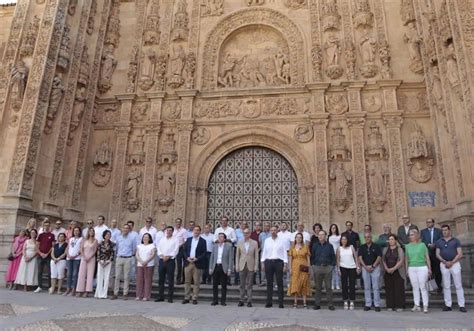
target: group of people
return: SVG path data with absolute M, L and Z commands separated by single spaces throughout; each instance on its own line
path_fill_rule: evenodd
M 190 221 L 185 229 L 180 218 L 176 219 L 174 226 L 162 223 L 158 230 L 150 217 L 145 220 L 145 226 L 136 232 L 132 221 L 126 222 L 120 230 L 115 219 L 107 227 L 104 216 L 98 216 L 96 226 L 90 218 L 82 230 L 74 220 L 70 222 L 68 229 L 63 228 L 60 220 L 55 221 L 54 230 L 48 218 L 43 218 L 40 228 L 33 217 L 14 239 L 9 257 L 10 262 L 6 275 L 6 281 L 11 290 L 21 284 L 26 292 L 29 287 L 36 287 L 35 294 L 44 290 L 44 271 L 47 270 L 47 287 L 50 294 L 61 293 L 66 278 L 66 296 L 108 298 L 109 287 L 113 289 L 112 300 L 117 299 L 121 288 L 124 300 L 128 300 L 130 280 L 136 280 L 136 300 L 150 301 L 155 265 L 158 272 L 159 291 L 155 300 L 173 302 L 175 282 L 186 285 L 183 303 L 197 304 L 201 283 L 208 284 L 212 278 L 213 290 L 212 305 L 226 305 L 227 289 L 232 274 L 241 291 L 238 306 L 252 307 L 252 290 L 257 281 L 267 289 L 266 307 L 272 307 L 275 280 L 277 289 L 278 307 L 283 308 L 284 284 L 288 284 L 287 295 L 293 298 L 296 309 L 300 297 L 306 309 L 314 281 L 314 310 L 320 310 L 324 284 L 329 310 L 334 310 L 333 290 L 342 288 L 342 301 L 345 310 L 354 310 L 356 281 L 359 276 L 364 288 L 364 310 L 381 311 L 380 289 L 382 281 L 385 285 L 386 309 L 399 311 L 405 309 L 405 290 L 408 278 L 413 289 L 413 311 L 428 312 L 429 298 L 427 283 L 432 276 L 444 294 L 444 311 L 452 310 L 451 277 L 455 285 L 459 310 L 466 313 L 461 277 L 460 261 L 463 257 L 460 241 L 452 236 L 449 224 L 436 229 L 434 219 L 426 220 L 427 228 L 420 232 L 405 214 L 396 234 L 392 233 L 389 225 L 384 225 L 384 234 L 374 236 L 370 225 L 366 225 L 361 235 L 355 232 L 351 221 L 346 222 L 346 231 L 340 234 L 337 224 L 331 224 L 328 234 L 319 223 L 314 224 L 312 237 L 301 222 L 297 224 L 296 232 L 290 232 L 286 223 L 279 226 L 256 222 L 254 232 L 244 220 L 236 229 L 230 227 L 227 217 L 221 218 L 221 226 L 212 233 L 210 224 L 206 224 L 203 229 Z

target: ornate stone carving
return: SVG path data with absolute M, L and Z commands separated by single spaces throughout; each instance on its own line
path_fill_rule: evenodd
M 382 78 L 386 79 L 390 79 L 392 77 L 391 64 L 390 65 L 391 56 L 390 47 L 388 42 L 386 39 L 382 39 L 379 43 L 379 56 L 381 64 L 381 72 Z
M 340 25 L 341 17 L 338 10 L 337 1 L 335 0 L 324 0 L 320 2 L 321 6 L 321 11 L 322 15 L 321 18 L 322 24 L 322 28 L 323 32 L 330 30 L 340 30 Z
M 401 3 L 400 12 L 402 19 L 402 21 L 404 25 L 408 25 L 410 22 L 414 22 L 416 20 L 415 11 L 413 5 L 413 0 L 402 0 Z
M 341 47 L 340 43 L 341 43 L 340 39 L 334 34 L 330 34 L 327 41 L 325 42 L 324 46 L 326 62 L 326 68 L 325 72 L 328 77 L 332 79 L 337 79 L 341 77 L 343 73 L 343 70 L 339 63 L 340 61 Z
M 181 111 L 182 111 L 180 103 L 173 103 L 165 106 L 163 110 L 163 117 L 168 120 L 173 120 L 180 119 L 181 117 Z
M 81 58 L 81 64 L 79 69 L 78 84 L 80 84 L 84 86 L 87 86 L 89 81 L 89 77 L 90 67 L 88 49 L 86 45 L 84 45 Z
M 178 155 L 176 151 L 175 146 L 174 133 L 172 132 L 168 132 L 167 131 L 165 140 L 163 142 L 161 151 L 162 151 L 159 156 L 159 160 L 158 163 L 161 164 L 167 163 L 172 164 L 176 162 Z
M 265 2 L 265 0 L 246 0 L 247 4 L 247 6 L 259 6 L 264 4 Z
M 87 90 L 85 86 L 77 86 L 76 92 L 71 118 L 70 126 L 69 130 L 68 145 L 71 146 L 72 144 L 72 137 L 71 133 L 77 130 L 78 127 L 83 116 L 85 106 L 87 99 Z
M 191 134 L 191 139 L 195 144 L 199 145 L 203 145 L 207 143 L 210 139 L 210 134 L 209 130 L 203 127 L 198 127 L 194 129 Z
M 138 45 L 135 45 L 132 49 L 131 56 L 129 64 L 129 68 L 127 74 L 127 85 L 126 92 L 129 93 L 133 93 L 135 90 L 135 85 L 137 77 L 138 69 L 138 56 L 139 50 Z
M 346 161 L 351 159 L 351 154 L 346 144 L 345 137 L 343 133 L 343 128 L 338 126 L 332 129 L 333 133 L 331 136 L 331 141 L 330 150 L 328 153 L 328 159 L 335 160 Z
M 407 43 L 410 60 L 410 64 L 409 66 L 411 71 L 418 74 L 423 74 L 423 65 L 421 55 L 421 51 L 420 46 L 421 48 L 422 39 L 419 34 L 416 26 L 415 22 L 409 22 L 407 26 L 408 30 L 404 35 L 403 40 Z
M 149 10 L 143 35 L 144 44 L 147 46 L 152 45 L 159 45 L 160 36 L 159 25 L 160 20 L 159 15 L 159 0 L 151 0 Z
M 98 88 L 101 93 L 106 93 L 112 86 L 112 81 L 111 83 L 112 76 L 114 72 L 118 62 L 115 58 L 114 53 L 114 47 L 112 44 L 108 44 L 105 49 L 102 57 L 101 64 L 100 78 L 98 84 Z
M 130 170 L 128 174 L 125 189 L 125 207 L 132 213 L 137 211 L 140 205 L 140 201 L 139 197 L 140 189 L 142 182 L 142 172 L 138 167 L 134 166 Z
M 176 182 L 176 173 L 171 169 L 171 165 L 167 162 L 165 162 L 164 167 L 165 168 L 158 173 L 158 186 L 159 192 L 157 201 L 160 206 L 165 207 L 164 211 L 167 211 L 167 207 L 171 205 L 174 202 Z
M 116 123 L 119 119 L 120 114 L 118 110 L 117 109 L 117 105 L 115 104 L 111 104 L 113 105 L 108 105 L 104 108 L 102 110 L 101 120 L 103 124 L 110 125 Z
M 330 170 L 329 178 L 335 181 L 335 189 L 334 202 L 337 210 L 342 213 L 346 210 L 349 204 L 350 200 L 350 192 L 351 188 L 352 176 L 350 172 L 345 170 L 343 162 L 336 162 Z
M 132 113 L 132 118 L 133 122 L 141 122 L 146 120 L 147 118 L 147 113 L 149 110 L 149 104 L 147 103 L 139 103 L 133 108 Z
M 356 28 L 362 27 L 363 28 L 371 28 L 373 25 L 373 18 L 374 20 L 373 14 L 370 9 L 370 6 L 368 0 L 355 0 L 355 12 L 353 16 L 353 21 Z
M 194 87 L 194 81 L 196 66 L 196 56 L 193 52 L 189 52 L 186 57 L 186 60 L 184 68 L 184 77 L 185 87 L 188 89 L 193 89 Z
M 138 81 L 138 86 L 143 90 L 149 90 L 153 86 L 154 82 L 154 76 L 156 60 L 156 54 L 154 50 L 150 48 L 147 48 L 142 55 L 140 70 L 141 71 L 139 80 Z
M 65 25 L 61 41 L 60 47 L 57 64 L 58 66 L 59 67 L 65 71 L 68 69 L 70 61 L 70 37 L 69 35 L 70 31 L 70 27 L 67 25 Z
M 386 162 L 387 161 L 381 160 L 377 161 L 371 162 L 370 161 L 368 170 L 369 174 L 369 183 L 371 202 L 374 206 L 377 212 L 384 212 L 384 205 L 388 202 L 387 193 L 388 171 L 387 169 Z
M 376 94 L 370 94 L 363 98 L 363 109 L 370 113 L 374 113 L 379 111 L 382 107 L 382 100 L 380 96 Z
M 380 160 L 381 159 L 385 159 L 386 154 L 386 150 L 383 141 L 382 135 L 379 127 L 375 121 L 374 121 L 369 124 L 369 132 L 367 141 L 366 156 L 367 158 Z
M 315 44 L 317 45 L 313 45 L 311 52 L 312 63 L 313 67 L 313 76 L 314 80 L 318 81 L 322 80 L 322 73 L 321 73 L 323 58 L 322 50 L 319 44 Z
M 88 19 L 86 31 L 88 35 L 92 35 L 92 34 L 94 30 L 95 21 L 95 17 L 97 10 L 97 0 L 92 0 L 91 2 L 91 6 L 90 13 Z
M 52 131 L 52 126 L 58 112 L 61 101 L 64 94 L 65 89 L 60 76 L 55 76 L 52 85 L 50 95 L 48 108 L 46 117 L 46 121 L 44 129 L 44 134 L 50 134 Z
M 213 118 L 234 117 L 240 113 L 240 109 L 238 107 L 232 106 L 232 104 L 228 102 L 215 102 L 210 104 L 202 105 L 195 109 L 195 116 L 198 118 Z
M 439 69 L 438 65 L 434 65 L 433 67 L 432 65 L 432 75 L 431 94 L 433 97 L 433 103 L 438 111 L 439 111 L 444 115 L 445 115 L 445 111 L 443 105 L 443 92 Z
M 284 0 L 284 2 L 283 2 L 285 6 L 291 9 L 299 9 L 307 7 L 307 0 Z
M 112 0 L 112 5 L 109 21 L 107 27 L 107 32 L 105 38 L 105 45 L 113 45 L 114 48 L 118 47 L 119 42 L 120 38 L 120 0 Z
M 36 40 L 38 33 L 40 25 L 40 19 L 36 14 L 28 25 L 23 37 L 21 46 L 20 51 L 20 57 L 24 58 L 22 57 L 32 56 L 35 48 Z
M 375 63 L 376 59 L 377 47 L 377 42 L 375 38 L 366 33 L 359 40 L 359 46 L 362 60 L 362 64 L 360 68 L 361 75 L 366 78 L 371 78 L 376 76 L 378 72 L 378 68 Z
M 298 106 L 297 99 L 293 98 L 278 98 L 276 99 L 269 99 L 265 100 L 263 107 L 262 113 L 265 115 L 294 115 L 298 113 Z
M 334 114 L 342 114 L 348 111 L 349 106 L 348 105 L 347 97 L 346 97 L 345 93 L 333 93 L 331 94 L 327 94 L 325 97 L 326 108 L 329 113 Z
M 201 4 L 202 8 L 201 11 L 201 15 L 204 16 L 219 16 L 223 14 L 224 10 L 223 5 L 224 7 L 224 0 L 203 0 Z
M 140 165 L 144 164 L 145 159 L 145 155 L 144 144 L 145 146 L 144 134 L 141 132 L 139 132 L 132 141 L 130 150 L 131 150 L 128 157 L 128 164 L 131 165 Z
M 103 141 L 95 153 L 93 161 L 93 166 L 92 175 L 91 179 L 94 184 L 99 187 L 105 187 L 110 181 L 112 168 L 113 154 L 108 141 Z
M 166 55 L 158 55 L 156 63 L 155 76 L 155 88 L 160 91 L 164 90 L 165 86 L 165 80 L 166 76 L 167 66 L 168 59 Z
M 19 60 L 13 67 L 11 71 L 10 85 L 11 85 L 10 95 L 11 101 L 11 105 L 14 111 L 19 111 L 21 108 L 29 73 L 29 69 L 22 60 Z
M 173 27 L 171 33 L 171 39 L 174 41 L 187 41 L 189 33 L 189 19 L 187 9 L 187 0 L 178 0 L 177 9 L 174 15 L 174 22 Z
M 345 58 L 347 69 L 347 78 L 350 80 L 355 80 L 356 78 L 356 72 L 355 68 L 356 62 L 356 53 L 354 44 L 351 39 L 347 39 L 345 42 Z
M 414 129 L 410 135 L 410 140 L 407 145 L 407 155 L 408 171 L 411 178 L 418 183 L 424 183 L 428 181 L 432 178 L 434 161 L 431 155 L 430 147 L 426 139 L 420 126 L 416 122 L 414 125 Z
M 182 46 L 178 45 L 179 46 L 173 48 L 173 55 L 170 59 L 169 68 L 168 82 L 168 86 L 172 88 L 178 88 L 183 85 L 184 81 L 183 74 L 184 67 L 186 63 L 186 55 Z
M 78 0 L 69 0 L 68 13 L 69 15 L 74 16 L 76 12 L 76 9 L 78 4 Z
M 260 102 L 257 100 L 251 99 L 247 99 L 249 100 L 244 100 L 242 103 L 242 109 L 241 113 L 243 117 L 248 118 L 256 118 L 260 116 L 261 114 Z
M 312 125 L 308 124 L 302 124 L 295 127 L 294 136 L 295 140 L 301 143 L 305 143 L 310 141 L 313 137 L 314 134 Z
M 447 45 L 446 53 L 447 51 L 446 62 L 446 73 L 448 81 L 455 95 L 461 100 L 463 100 L 463 93 L 460 79 L 459 75 L 458 68 L 456 53 L 454 48 L 454 44 L 452 42 Z

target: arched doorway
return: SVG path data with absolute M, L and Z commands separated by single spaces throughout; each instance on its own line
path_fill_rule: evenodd
M 223 158 L 214 168 L 209 181 L 208 186 L 207 221 L 215 228 L 219 226 L 221 218 L 225 216 L 229 218 L 230 224 L 234 226 L 242 221 L 247 221 L 252 227 L 256 221 L 269 222 L 276 224 L 287 223 L 292 230 L 295 226 L 298 219 L 298 189 L 297 178 L 294 170 L 288 161 L 278 153 L 265 147 L 252 146 L 235 150 Z

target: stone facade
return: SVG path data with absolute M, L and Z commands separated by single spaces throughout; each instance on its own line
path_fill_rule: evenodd
M 308 228 L 317 220 L 327 227 L 332 223 L 342 225 L 350 218 L 359 229 L 369 222 L 378 233 L 385 222 L 397 227 L 403 214 L 409 214 L 414 222 L 423 225 L 427 216 L 452 225 L 470 253 L 464 268 L 471 271 L 474 224 L 474 71 L 474 33 L 472 28 L 473 0 L 258 0 L 162 0 L 85 0 L 81 2 L 18 0 L 16 6 L 0 7 L 1 26 L 0 103 L 0 229 L 4 248 L 31 215 L 80 220 L 102 214 L 122 221 L 133 220 L 140 224 L 147 215 L 171 223 L 176 216 L 202 224 L 221 214 L 230 214 L 231 221 L 258 220 L 304 222 Z M 278 155 L 258 166 L 230 158 L 231 153 L 249 151 L 254 146 Z M 217 172 L 226 161 L 234 168 L 220 179 Z M 217 185 L 236 193 L 242 185 L 243 194 L 219 194 Z M 262 197 L 243 202 L 246 196 L 255 196 L 261 182 Z M 466 276 L 466 282 L 472 285 L 472 276 Z M 279 182 L 291 191 L 287 195 Z M 280 162 L 290 169 L 279 169 Z

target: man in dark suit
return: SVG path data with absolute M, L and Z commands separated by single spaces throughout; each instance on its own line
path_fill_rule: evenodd
M 409 237 L 408 235 L 410 230 L 414 229 L 418 230 L 418 226 L 411 224 L 410 219 L 408 215 L 404 215 L 403 214 L 402 219 L 403 224 L 399 226 L 397 233 L 398 240 L 402 248 L 404 248 L 409 242 Z
M 218 233 L 218 242 L 214 244 L 210 259 L 209 268 L 209 272 L 212 276 L 213 282 L 213 300 L 211 304 L 214 306 L 218 304 L 218 286 L 220 282 L 222 287 L 221 304 L 222 306 L 226 306 L 227 281 L 232 271 L 233 265 L 233 249 L 231 244 L 227 242 L 227 236 L 223 233 Z
M 442 290 L 442 276 L 440 268 L 440 262 L 436 256 L 436 243 L 442 236 L 442 231 L 438 228 L 435 227 L 435 220 L 429 217 L 426 221 L 427 228 L 421 230 L 421 239 L 426 246 L 428 247 L 431 265 L 433 275 L 437 284 L 439 294 Z
M 193 304 L 197 304 L 197 300 L 200 288 L 200 282 L 203 270 L 206 266 L 206 259 L 207 247 L 206 240 L 200 237 L 201 231 L 201 226 L 194 226 L 192 232 L 192 236 L 187 239 L 184 245 L 184 257 L 185 289 L 185 295 L 182 304 L 188 304 L 191 299 Z M 193 293 L 191 297 L 191 282 L 194 283 Z

